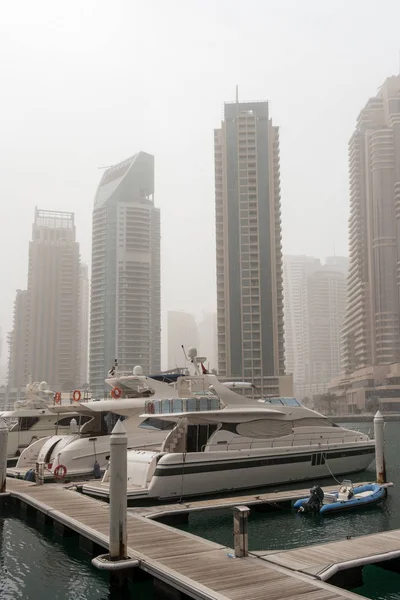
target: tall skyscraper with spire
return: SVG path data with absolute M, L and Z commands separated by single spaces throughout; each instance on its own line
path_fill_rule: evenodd
M 399 302 L 400 286 L 400 76 L 392 76 L 386 80 L 375 97 L 370 98 L 359 114 L 355 130 L 349 142 L 350 197 L 349 239 L 350 253 L 347 306 L 342 335 L 342 366 L 346 374 L 365 366 L 392 364 L 400 361 L 400 306 Z
M 223 120 L 219 129 L 214 131 L 217 273 L 218 371 L 221 376 L 232 376 L 254 381 L 261 388 L 267 390 L 267 377 L 283 375 L 285 371 L 284 355 L 283 302 L 281 231 L 279 131 L 270 118 L 268 102 L 239 102 L 237 97 L 234 103 L 225 103 Z
M 105 378 L 116 358 L 122 369 L 132 370 L 135 365 L 141 365 L 146 374 L 159 371 L 161 355 L 160 292 L 160 211 L 154 205 L 154 157 L 143 151 L 105 170 L 98 187 L 95 198 L 93 216 L 90 340 L 90 383 L 93 395 L 103 395 Z

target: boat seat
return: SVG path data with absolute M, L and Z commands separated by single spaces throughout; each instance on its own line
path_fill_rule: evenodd
M 356 494 L 356 498 L 363 498 L 371 496 L 374 492 L 370 490 L 368 491 L 366 491 L 359 493 Z

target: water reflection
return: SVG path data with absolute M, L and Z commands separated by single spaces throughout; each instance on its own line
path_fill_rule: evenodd
M 6 600 L 22 599 L 30 600 L 120 600 L 133 598 L 137 600 L 151 600 L 154 596 L 151 582 L 129 585 L 123 590 L 110 589 L 107 575 L 98 571 L 91 566 L 89 556 L 81 551 L 78 546 L 78 538 L 61 538 L 55 534 L 50 526 L 42 526 L 40 532 L 32 519 L 23 520 L 15 516 L 0 519 L 0 598 Z

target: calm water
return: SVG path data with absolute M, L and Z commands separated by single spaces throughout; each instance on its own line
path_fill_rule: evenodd
M 352 512 L 322 517 L 315 515 L 299 515 L 288 509 L 282 509 L 266 513 L 251 511 L 249 522 L 249 549 L 254 550 L 278 550 L 342 539 L 351 536 L 363 535 L 400 528 L 400 422 L 389 422 L 385 428 L 387 473 L 389 479 L 396 485 L 389 490 L 388 498 L 382 505 L 353 513 Z M 194 513 L 190 516 L 189 525 L 181 528 L 206 538 L 233 547 L 233 522 L 231 510 L 204 513 Z M 382 600 L 400 600 L 400 576 L 392 574 L 377 567 L 369 567 L 365 572 L 365 586 L 359 590 L 353 590 L 372 598 Z M 371 469 L 352 477 L 353 482 L 375 480 L 375 468 L 373 464 Z M 346 423 L 345 427 L 357 429 L 372 434 L 372 423 Z M 332 485 L 334 480 L 330 477 L 319 484 Z
M 38 528 L 32 520 L 15 517 L 0 518 L 0 600 L 22 599 L 27 600 L 122 600 L 126 598 L 137 600 L 152 600 L 153 596 L 152 582 L 139 583 L 131 586 L 126 594 L 110 593 L 107 575 L 101 573 L 92 566 L 88 555 L 79 550 L 77 537 L 63 538 L 53 533 L 50 526 Z

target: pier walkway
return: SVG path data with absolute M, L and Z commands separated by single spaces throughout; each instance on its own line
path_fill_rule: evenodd
M 296 549 L 279 552 L 261 552 L 251 553 L 272 564 L 281 566 L 296 572 L 300 572 L 317 578 L 326 581 L 338 572 L 368 564 L 376 564 L 391 560 L 400 558 L 400 529 L 362 536 L 318 545 L 313 545 Z
M 343 598 L 360 600 L 360 596 L 332 586 L 324 582 L 253 556 L 237 559 L 229 557 L 230 549 L 222 545 L 214 543 L 141 516 L 128 513 L 128 553 L 130 557 L 138 560 L 140 568 L 164 583 L 196 600 L 310 600 L 339 600 Z M 71 530 L 102 548 L 108 548 L 109 516 L 109 505 L 78 493 L 58 484 L 47 484 L 40 486 L 24 481 L 7 478 L 7 493 L 21 503 L 22 508 L 32 507 L 37 511 L 38 519 L 47 519 L 53 521 L 55 526 Z

